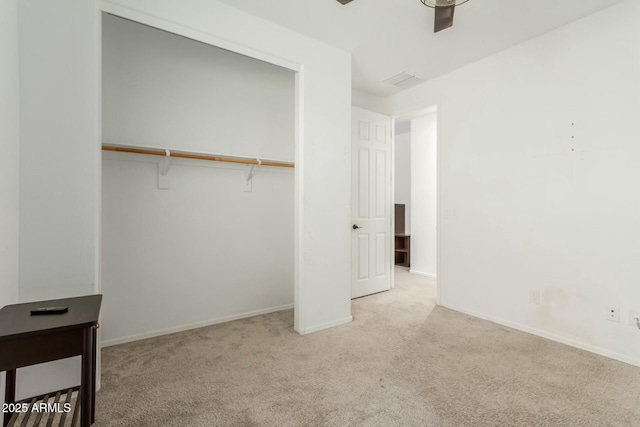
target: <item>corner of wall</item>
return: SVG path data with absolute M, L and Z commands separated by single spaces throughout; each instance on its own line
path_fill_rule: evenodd
M 359 90 L 354 88 L 352 91 L 352 105 L 361 108 L 371 111 L 386 115 L 390 115 L 389 110 L 387 103 L 387 99 L 376 95 Z

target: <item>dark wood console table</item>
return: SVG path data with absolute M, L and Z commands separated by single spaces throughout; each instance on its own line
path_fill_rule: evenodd
M 0 371 L 6 371 L 5 403 L 15 403 L 16 371 L 19 368 L 80 355 L 82 359 L 81 382 L 77 399 L 80 403 L 80 426 L 87 427 L 94 423 L 96 360 L 96 332 L 101 303 L 102 295 L 90 295 L 81 297 L 8 305 L 0 310 Z M 68 313 L 53 315 L 31 315 L 30 311 L 38 307 L 68 307 Z M 20 414 L 4 413 L 3 426 L 8 426 L 10 421 L 15 421 Z M 33 401 L 44 396 L 36 396 L 22 401 Z M 77 405 L 76 410 L 72 417 L 77 418 Z

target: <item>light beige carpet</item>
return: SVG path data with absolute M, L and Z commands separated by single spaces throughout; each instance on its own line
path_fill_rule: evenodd
M 439 307 L 435 308 L 435 283 L 398 269 L 396 289 L 353 301 L 354 323 L 302 337 L 293 331 L 293 311 L 286 311 L 108 348 L 102 351 L 102 389 L 97 396 L 97 426 L 342 426 L 640 426 L 640 369 Z

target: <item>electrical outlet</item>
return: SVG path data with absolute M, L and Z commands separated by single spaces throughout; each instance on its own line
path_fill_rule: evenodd
M 534 289 L 530 289 L 529 294 L 529 302 L 533 304 L 540 305 L 541 303 L 540 293 L 539 291 Z
M 619 315 L 619 309 L 620 308 L 611 306 L 606 308 L 606 319 L 610 321 L 616 322 L 620 322 Z
M 636 327 L 640 328 L 640 326 L 637 319 L 640 319 L 640 311 L 629 310 L 629 326 Z

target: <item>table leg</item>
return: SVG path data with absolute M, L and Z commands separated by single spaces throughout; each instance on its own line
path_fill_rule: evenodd
M 95 423 L 95 402 L 96 380 L 96 367 L 97 357 L 96 353 L 97 343 L 97 327 L 92 327 L 92 376 L 91 399 L 91 424 Z
M 94 388 L 92 382 L 93 372 L 93 351 L 92 347 L 93 337 L 93 327 L 88 327 L 83 330 L 83 343 L 82 366 L 81 374 L 80 399 L 81 418 L 80 423 L 81 427 L 90 427 L 92 422 L 92 389 Z
M 5 403 L 10 404 L 15 402 L 16 376 L 16 369 L 6 370 L 5 387 Z M 13 414 L 9 412 L 4 413 L 3 426 L 6 427 L 8 424 Z

